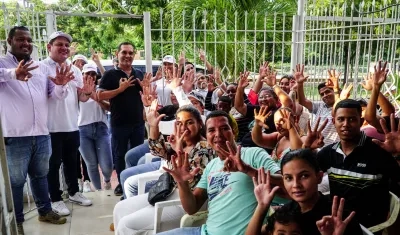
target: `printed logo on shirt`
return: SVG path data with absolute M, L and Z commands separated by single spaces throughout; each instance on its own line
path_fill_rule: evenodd
M 218 174 L 215 176 L 211 176 L 209 180 L 208 193 L 208 197 L 210 202 L 211 201 L 218 195 L 222 195 L 221 196 L 231 191 L 231 187 L 227 187 L 231 184 L 235 182 L 229 182 L 229 179 L 231 175 L 230 173 L 225 173 L 227 174 Z
M 357 167 L 366 167 L 366 163 L 359 163 L 358 162 Z

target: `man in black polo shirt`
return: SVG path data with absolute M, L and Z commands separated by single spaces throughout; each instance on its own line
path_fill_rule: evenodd
M 111 110 L 111 123 L 112 145 L 114 160 L 114 164 L 118 177 L 120 183 L 120 174 L 125 168 L 125 155 L 128 150 L 143 143 L 145 130 L 143 116 L 143 104 L 139 93 L 142 89 L 138 80 L 143 80 L 144 75 L 141 71 L 132 67 L 132 63 L 135 55 L 135 49 L 132 43 L 124 42 L 118 46 L 117 57 L 119 62 L 117 67 L 108 71 L 103 76 L 99 88 L 98 96 L 99 100 L 110 100 Z M 115 189 L 114 194 L 118 196 L 122 195 L 122 188 L 120 184 Z
M 396 182 L 400 182 L 400 169 L 397 163 L 391 155 L 373 142 L 371 138 L 367 136 L 359 130 L 362 123 L 361 116 L 361 106 L 357 101 L 349 99 L 338 102 L 334 110 L 334 116 L 332 120 L 341 141 L 326 146 L 316 155 L 320 166 L 323 171 L 328 172 L 331 197 L 335 195 L 346 199 L 346 206 L 349 211 L 356 211 L 359 222 L 366 227 L 370 227 L 385 221 L 388 215 L 390 203 L 389 196 L 389 180 Z

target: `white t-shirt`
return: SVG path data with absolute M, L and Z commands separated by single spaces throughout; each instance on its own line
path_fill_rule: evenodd
M 66 85 L 67 86 L 68 94 L 66 98 L 61 100 L 52 97 L 49 99 L 48 120 L 48 128 L 50 133 L 59 132 L 72 132 L 78 130 L 78 117 L 79 113 L 77 88 L 83 88 L 83 78 L 80 70 L 76 66 L 72 66 L 71 69 L 73 71 L 75 78 Z M 55 61 L 49 57 L 44 60 L 40 63 L 46 64 L 49 68 L 51 76 L 55 77 L 56 73 L 56 67 L 59 66 Z M 68 66 L 71 63 L 67 61 Z
M 160 79 L 153 83 L 156 85 L 157 85 L 156 92 L 157 92 L 158 100 L 158 104 L 162 106 L 172 105 L 171 99 L 170 96 L 171 94 L 171 90 L 168 85 L 164 78 Z
M 79 106 L 80 110 L 78 120 L 78 126 L 82 126 L 98 122 L 103 122 L 107 125 L 108 125 L 106 113 L 106 111 L 102 109 L 100 105 L 94 100 L 90 98 L 87 102 L 79 102 Z

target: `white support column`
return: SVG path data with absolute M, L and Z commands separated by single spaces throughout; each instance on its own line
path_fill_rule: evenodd
M 150 12 L 144 12 L 144 19 L 143 17 L 144 23 L 144 42 L 145 52 L 146 68 L 146 72 L 151 73 L 152 71 L 152 54 L 151 35 L 151 29 Z
M 49 36 L 53 33 L 57 31 L 56 20 L 55 14 L 54 14 L 53 10 L 49 10 L 47 11 L 46 12 L 46 28 L 47 36 Z
M 295 68 L 296 64 L 303 63 L 304 63 L 304 43 L 305 35 L 304 31 L 305 27 L 305 8 L 307 0 L 298 0 L 298 4 L 297 15 L 293 17 L 293 24 L 292 41 L 291 62 L 291 69 Z

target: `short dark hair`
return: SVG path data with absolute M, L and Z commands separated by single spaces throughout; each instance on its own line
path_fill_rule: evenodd
M 226 117 L 228 121 L 230 128 L 231 126 L 232 132 L 233 130 L 233 122 L 229 115 L 229 113 L 228 115 L 225 111 L 219 110 L 214 110 L 216 111 L 212 111 L 207 115 L 205 123 L 205 125 L 210 118 L 222 117 Z
M 28 31 L 29 33 L 29 29 L 27 27 L 23 26 L 15 26 L 12 28 L 11 29 L 8 34 L 8 38 L 10 38 L 10 39 L 14 37 L 17 30 L 24 31 Z
M 305 161 L 309 166 L 315 170 L 315 172 L 319 172 L 320 168 L 317 161 L 317 157 L 316 152 L 312 150 L 307 148 L 308 149 L 301 149 L 293 150 L 285 154 L 281 161 L 281 172 L 283 169 L 284 165 L 293 160 L 299 159 Z
M 342 100 L 337 103 L 334 110 L 334 114 L 340 108 L 349 108 L 356 109 L 359 114 L 361 115 L 362 113 L 362 108 L 360 102 L 357 101 L 352 99 L 344 99 L 346 100 Z
M 301 212 L 299 209 L 295 209 L 292 207 L 287 206 L 283 206 L 275 210 L 275 211 L 272 215 L 268 217 L 266 229 L 268 234 L 272 234 L 275 229 L 275 224 L 276 222 L 280 224 L 287 225 L 290 223 L 295 223 L 299 225 L 300 228 L 300 220 Z
M 228 105 L 232 105 L 232 99 L 228 97 L 230 96 L 222 96 L 220 97 L 219 97 L 218 101 L 224 102 L 230 104 Z
M 321 83 L 320 83 L 317 88 L 319 93 L 320 89 L 327 87 L 325 82 Z M 328 88 L 332 89 L 329 87 L 328 87 Z
M 357 103 L 358 101 L 361 107 L 366 107 L 368 105 L 368 101 L 366 99 L 362 98 L 360 98 L 356 99 Z
M 133 48 L 135 52 L 136 48 L 134 44 L 130 42 L 126 42 L 128 41 L 124 42 L 123 42 L 118 45 L 118 52 L 121 51 L 121 47 L 124 45 L 131 45 Z

